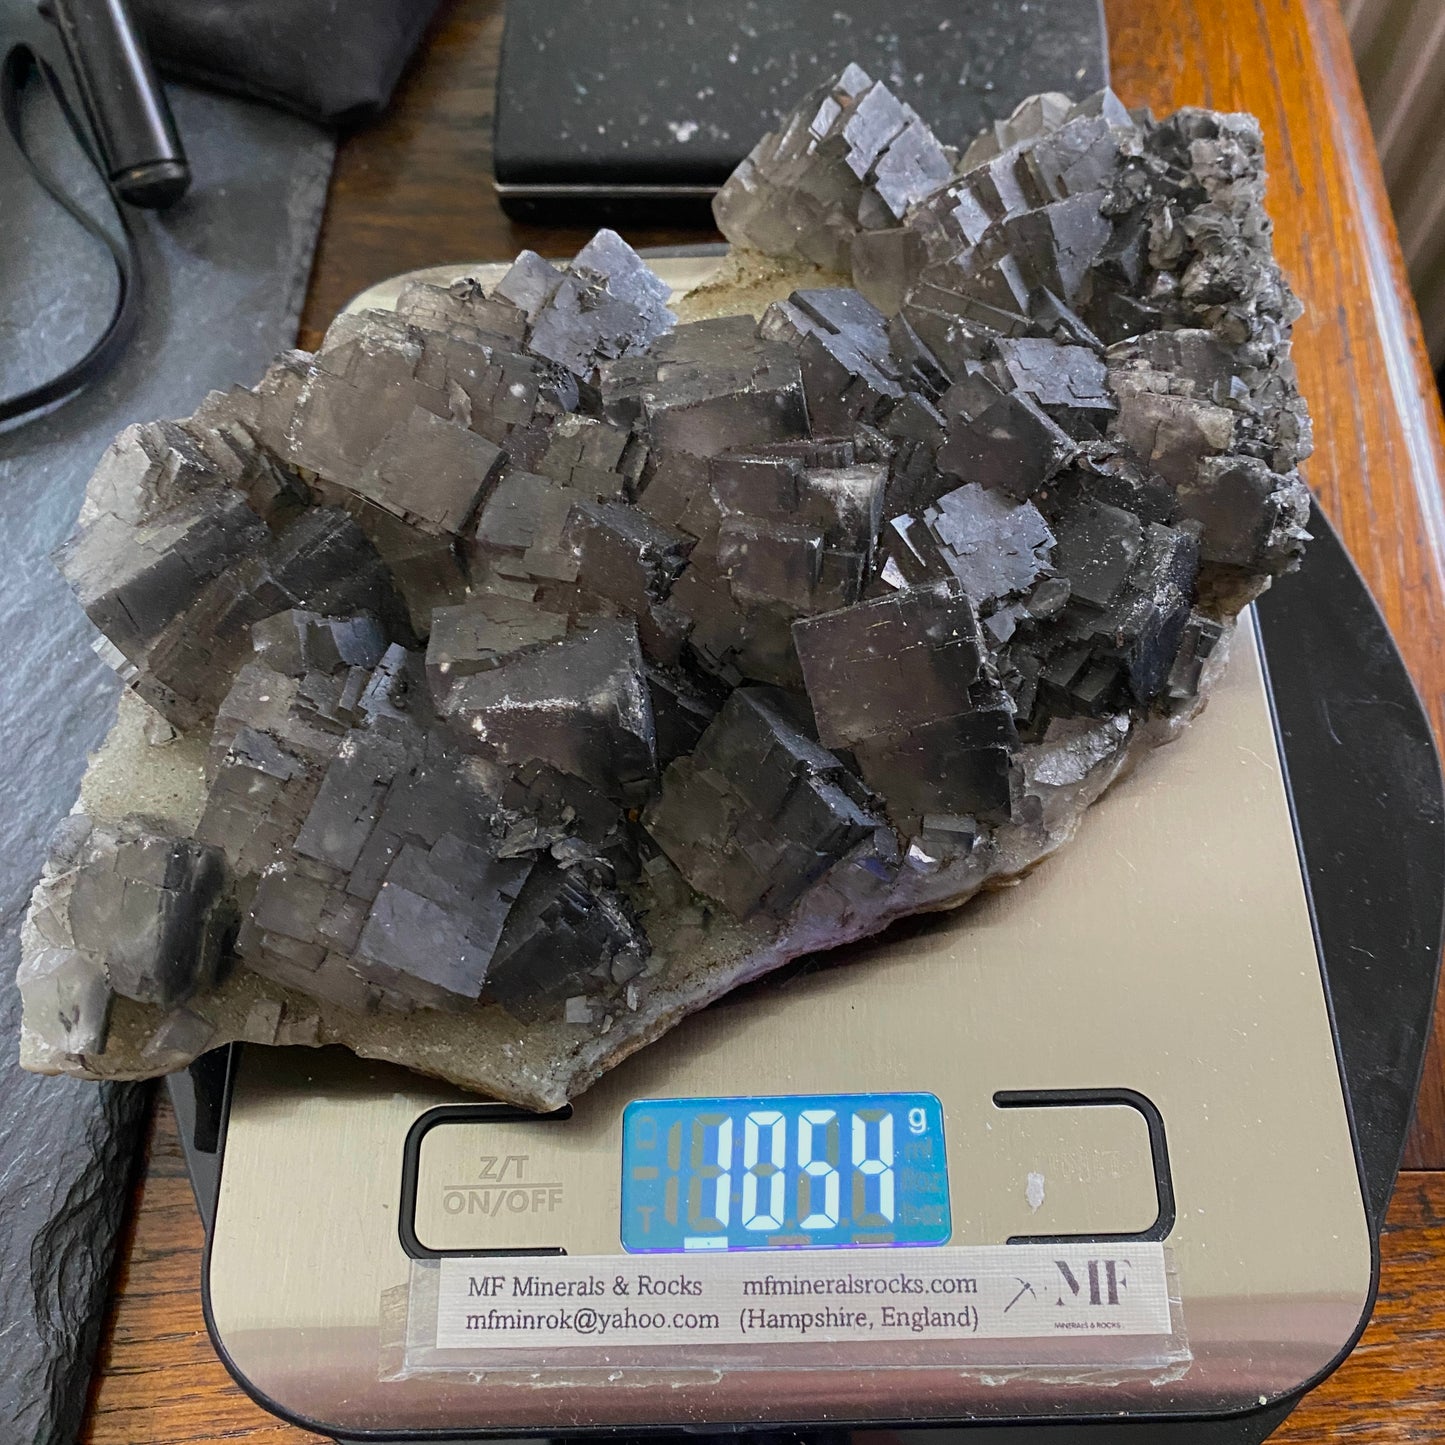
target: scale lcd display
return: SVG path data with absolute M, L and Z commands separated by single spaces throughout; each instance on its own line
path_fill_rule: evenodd
M 722 1251 L 944 1244 L 952 1235 L 942 1106 L 932 1093 L 895 1093 L 640 1100 L 627 1105 L 623 1115 L 621 1243 L 627 1252 Z

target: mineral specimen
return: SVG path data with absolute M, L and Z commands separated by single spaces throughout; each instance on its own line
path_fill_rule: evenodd
M 740 314 L 677 322 L 664 284 L 618 236 L 603 231 L 566 267 L 525 252 L 494 284 L 407 285 L 394 311 L 342 316 L 314 355 L 288 353 L 251 389 L 208 397 L 191 419 L 129 428 L 100 462 L 76 530 L 56 559 L 133 693 L 178 729 L 195 805 L 185 817 L 70 819 L 32 902 L 22 968 L 28 1065 L 105 1076 L 156 1073 L 223 1039 L 349 1044 L 536 1107 L 552 1107 L 688 1011 L 799 953 L 866 935 L 907 912 L 955 905 L 1054 850 L 1130 760 L 1188 722 L 1225 657 L 1234 613 L 1297 560 L 1306 538 L 1309 427 L 1288 354 L 1296 303 L 1270 255 L 1258 127 L 1249 117 L 1188 110 L 1157 123 L 1111 95 L 1034 97 L 959 154 L 885 86 L 851 65 L 763 140 L 716 197 L 722 230 L 808 280 Z
M 846 270 L 851 248 L 857 236 L 896 225 L 911 206 L 951 178 L 957 154 L 942 146 L 914 111 L 855 64 L 801 102 L 777 133 L 767 136 L 721 189 L 713 206 L 718 225 L 731 240 L 773 254 L 793 251 L 832 270 Z
M 659 798 L 643 819 L 648 832 L 699 893 L 719 901 L 738 917 L 763 909 L 780 914 L 811 884 L 881 823 L 866 811 L 867 791 L 833 754 L 808 737 L 791 718 L 788 699 L 760 687 L 737 688 L 690 755 L 675 760 L 662 781 Z
M 112 1001 L 118 997 L 158 1006 L 167 1014 L 220 980 L 228 964 L 228 949 L 237 920 L 222 861 L 216 849 L 189 840 L 158 836 L 137 820 L 99 826 L 78 815 L 65 820 L 27 916 L 19 981 L 28 1026 L 45 1030 L 48 1043 L 76 1059 L 103 1049 Z

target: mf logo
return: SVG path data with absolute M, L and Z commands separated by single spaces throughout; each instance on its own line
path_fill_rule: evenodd
M 1116 1306 L 1120 1304 L 1120 1292 L 1127 1287 L 1130 1263 L 1127 1259 L 1095 1259 L 1087 1260 L 1080 1279 L 1067 1260 L 1055 1260 L 1061 1281 L 1061 1290 L 1056 1304 L 1060 1307 L 1077 1304 L 1086 1304 L 1090 1306 Z
M 480 1155 L 477 1183 L 448 1186 L 443 1191 L 443 1207 L 447 1214 L 495 1216 L 506 1213 L 551 1213 L 562 1204 L 563 1191 L 560 1183 L 533 1181 L 528 1176 L 528 1155 L 496 1156 Z

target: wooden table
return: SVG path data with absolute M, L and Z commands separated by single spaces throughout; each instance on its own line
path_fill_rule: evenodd
M 1445 501 L 1442 497 L 1442 424 L 1336 0 L 1107 0 L 1115 87 L 1127 102 L 1165 111 L 1187 103 L 1254 111 L 1264 123 L 1280 259 L 1308 307 L 1295 335 L 1301 384 L 1315 417 L 1316 451 L 1306 475 L 1361 565 L 1399 640 L 1441 736 L 1445 734 Z M 361 287 L 394 273 L 442 261 L 508 258 L 523 246 L 566 255 L 586 238 L 580 231 L 514 226 L 500 212 L 489 184 L 490 116 L 500 24 L 500 0 L 458 0 L 446 13 L 385 121 L 342 145 L 302 325 L 301 344 L 313 347 L 329 318 Z M 316 1438 L 265 1416 L 228 1378 L 205 1337 L 198 1292 L 202 1238 L 168 1108 L 159 1104 L 117 1281 L 85 1438 L 89 1445 L 160 1445 L 217 1441 L 293 1445 Z M 1384 1237 L 1381 1297 L 1368 1333 L 1342 1369 L 1303 1404 L 1276 1438 L 1296 1445 L 1347 1438 L 1378 1444 L 1445 1440 L 1445 1033 L 1438 1024 L 1418 1118 Z M 637 245 L 703 239 L 695 233 L 631 232 Z

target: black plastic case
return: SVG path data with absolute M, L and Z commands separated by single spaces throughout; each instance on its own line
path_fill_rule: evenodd
M 913 105 L 944 142 L 961 146 L 1028 95 L 1050 89 L 1085 95 L 1108 82 L 1107 48 L 1100 0 L 931 0 L 903 5 L 894 0 L 734 0 L 708 4 L 682 0 L 515 0 L 507 9 L 496 100 L 494 158 L 497 187 L 508 213 L 530 219 L 560 214 L 576 225 L 581 205 L 590 217 L 708 217 L 707 200 L 740 160 L 807 92 L 855 61 Z

